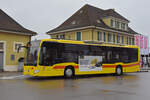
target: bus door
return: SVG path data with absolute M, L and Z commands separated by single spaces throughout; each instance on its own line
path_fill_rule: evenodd
M 39 64 L 39 65 L 43 67 L 43 71 L 46 71 L 47 72 L 52 70 L 52 66 L 55 66 L 55 64 L 60 63 L 62 59 L 60 58 L 59 57 L 59 51 L 58 47 L 59 49 L 59 44 L 58 43 L 48 42 L 44 42 L 41 47 L 40 57 Z

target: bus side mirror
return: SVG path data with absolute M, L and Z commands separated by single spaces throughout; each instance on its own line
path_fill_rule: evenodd
M 21 46 L 19 46 L 17 50 L 17 52 L 18 54 L 21 48 Z
M 27 50 L 27 47 L 25 46 L 19 46 L 17 50 L 17 52 L 18 54 L 21 48 L 26 48 Z

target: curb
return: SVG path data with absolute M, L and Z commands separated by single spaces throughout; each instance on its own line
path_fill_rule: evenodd
M 140 70 L 142 71 L 137 71 L 140 72 L 150 72 L 147 70 Z
M 20 72 L 0 72 L 0 77 L 7 77 L 11 76 L 22 75 L 22 73 Z
M 141 68 L 139 72 L 149 72 L 150 68 Z

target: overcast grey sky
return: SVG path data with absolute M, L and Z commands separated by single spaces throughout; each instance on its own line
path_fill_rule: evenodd
M 45 38 L 49 38 L 49 36 L 45 35 L 45 31 L 46 32 L 56 27 L 62 23 L 79 9 L 86 4 L 88 4 L 104 9 L 108 9 L 113 8 L 119 13 L 128 19 L 130 22 L 129 26 L 136 31 L 142 34 L 150 36 L 149 32 L 150 26 L 150 0 L 0 0 L 0 8 L 4 11 L 19 23 L 26 28 L 36 32 L 40 35 L 33 37 L 39 39 Z

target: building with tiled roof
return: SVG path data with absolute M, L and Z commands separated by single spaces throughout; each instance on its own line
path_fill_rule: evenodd
M 47 32 L 47 34 L 51 36 L 51 38 L 57 38 L 74 40 L 91 41 L 98 41 L 107 43 L 122 44 L 128 44 L 133 45 L 134 43 L 134 35 L 139 33 L 136 32 L 127 25 L 131 22 L 130 21 L 118 13 L 113 9 L 104 10 L 87 4 L 80 9 L 63 23 L 59 26 L 58 27 Z
M 17 51 L 18 47 L 22 45 L 26 45 L 31 39 L 31 37 L 37 34 L 37 33 L 27 29 L 22 26 L 18 23 L 12 18 L 3 11 L 0 8 L 0 70 L 9 71 L 17 71 L 19 69 L 18 66 L 18 61 L 19 59 L 24 57 L 24 50 L 22 49 L 20 53 L 17 53 Z

